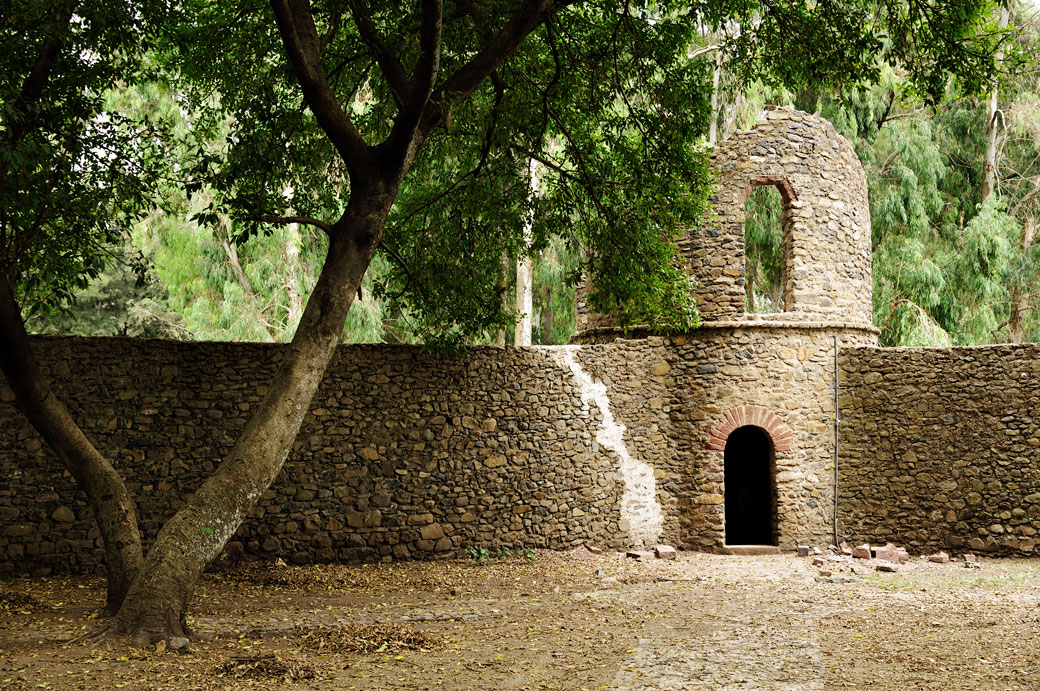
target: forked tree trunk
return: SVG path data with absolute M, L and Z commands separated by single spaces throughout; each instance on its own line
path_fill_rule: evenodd
M 219 555 L 224 546 L 279 473 L 341 336 L 347 315 L 378 240 L 394 196 L 390 191 L 371 195 L 356 189 L 343 219 L 334 226 L 322 272 L 309 299 L 295 335 L 282 360 L 267 395 L 223 463 L 176 514 L 163 526 L 116 618 L 115 631 L 130 635 L 134 645 L 144 646 L 186 635 L 185 615 L 196 584 L 207 565 Z
M 41 372 L 32 351 L 10 280 L 0 278 L 0 368 L 14 393 L 17 406 L 71 474 L 86 495 L 104 544 L 108 576 L 107 581 L 106 612 L 113 615 L 121 604 L 142 563 L 142 551 L 135 506 L 120 477 L 108 460 L 100 454 L 78 426 L 65 406 L 52 391 L 48 380 Z

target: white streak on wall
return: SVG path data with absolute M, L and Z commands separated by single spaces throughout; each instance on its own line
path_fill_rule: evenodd
M 620 471 L 623 481 L 623 491 L 621 503 L 621 525 L 627 523 L 629 536 L 633 545 L 650 547 L 656 544 L 662 531 L 663 515 L 661 507 L 656 498 L 656 482 L 651 466 L 632 457 L 624 442 L 625 426 L 616 422 L 611 411 L 607 390 L 602 381 L 594 380 L 585 372 L 575 358 L 579 346 L 563 346 L 550 348 L 553 357 L 560 366 L 569 369 L 580 386 L 583 405 L 587 408 L 590 402 L 594 403 L 600 411 L 602 423 L 595 440 L 602 446 L 614 452 L 620 460 Z

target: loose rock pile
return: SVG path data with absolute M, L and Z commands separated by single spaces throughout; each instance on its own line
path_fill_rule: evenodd
M 847 567 L 850 572 L 856 575 L 865 575 L 866 569 L 872 566 L 876 572 L 898 573 L 900 564 L 909 561 L 911 557 L 907 550 L 890 542 L 880 546 L 864 543 L 853 547 L 843 542 L 836 546 L 831 544 L 830 550 L 832 554 L 820 557 L 820 550 L 816 550 L 818 556 L 814 557 L 812 563 L 821 570 L 817 580 L 826 580 L 831 579 L 836 568 Z M 945 564 L 951 561 L 950 555 L 943 551 L 921 557 L 931 563 Z M 974 554 L 967 553 L 963 555 L 965 568 L 979 568 L 979 564 Z M 798 556 L 807 556 L 800 547 Z

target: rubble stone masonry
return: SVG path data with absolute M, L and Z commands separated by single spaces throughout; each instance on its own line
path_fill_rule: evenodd
M 956 348 L 849 348 L 841 352 L 839 517 L 841 534 L 851 541 L 894 542 L 918 553 L 940 549 L 1012 556 L 1040 555 L 1040 376 L 1040 343 Z
M 281 474 L 229 546 L 231 557 L 246 552 L 303 563 L 318 560 L 365 561 L 457 555 L 467 544 L 564 548 L 590 541 L 620 547 L 628 542 L 618 523 L 621 488 L 614 458 L 594 445 L 598 411 L 583 405 L 579 388 L 545 350 L 477 348 L 457 357 L 438 357 L 410 347 L 355 346 L 338 350 Z M 262 396 L 280 352 L 280 346 L 93 339 L 36 338 L 33 345 L 78 422 L 123 475 L 137 500 L 143 534 L 149 539 L 223 457 Z M 96 533 L 84 498 L 12 403 L 10 391 L 0 383 L 0 550 L 8 559 L 0 570 L 40 572 L 92 569 L 100 555 Z
M 457 557 L 467 545 L 566 548 L 584 543 L 618 548 L 659 542 L 712 551 L 725 545 L 722 452 L 712 434 L 746 413 L 777 434 L 778 545 L 826 542 L 833 498 L 831 486 L 833 331 L 775 326 L 770 329 L 710 328 L 688 335 L 626 340 L 592 346 L 469 349 L 459 356 L 441 357 L 407 346 L 351 346 L 339 348 L 281 474 L 229 546 L 229 555 L 280 556 L 291 562 Z M 123 475 L 137 500 L 143 534 L 149 539 L 222 458 L 262 395 L 280 346 L 39 337 L 33 343 L 59 394 L 89 435 Z M 11 392 L 0 383 L 0 552 L 8 557 L 0 569 L 14 574 L 94 570 L 102 554 L 84 497 L 12 403 Z

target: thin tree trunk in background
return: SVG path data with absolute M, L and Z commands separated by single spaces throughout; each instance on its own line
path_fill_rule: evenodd
M 530 346 L 532 342 L 533 290 L 533 259 L 525 252 L 518 258 L 516 268 L 516 307 L 519 317 L 515 327 L 514 346 Z M 530 159 L 528 165 L 529 176 L 528 189 L 528 199 L 530 203 L 539 194 L 539 181 L 538 177 L 539 163 L 534 159 Z M 534 216 L 532 210 L 525 221 L 523 236 L 525 247 L 529 248 L 532 241 Z
M 716 56 L 714 62 L 712 91 L 710 103 L 711 111 L 711 117 L 709 125 L 708 141 L 708 145 L 714 147 L 717 141 L 719 109 L 719 92 L 721 72 L 721 58 Z
M 552 301 L 552 290 L 550 285 L 544 285 L 543 290 L 542 327 L 543 338 L 542 342 L 547 344 L 552 342 L 552 334 L 555 324 L 555 319 Z
M 109 461 L 100 454 L 78 426 L 65 406 L 53 392 L 47 379 L 40 370 L 31 349 L 11 282 L 0 278 L 0 366 L 15 396 L 16 405 L 65 466 L 86 495 L 104 544 L 107 572 L 106 613 L 113 614 L 119 608 L 142 564 L 142 550 L 135 505 L 122 480 Z
M 993 192 L 996 186 L 996 156 L 998 136 L 998 97 L 997 86 L 994 85 L 987 103 L 987 145 L 983 165 L 983 177 L 981 191 L 981 201 L 985 201 Z M 1009 11 L 1007 7 L 1001 7 L 998 25 L 998 29 L 1002 30 L 1006 28 L 1009 20 Z M 995 57 L 998 62 L 1003 58 L 1003 51 L 998 51 Z
M 752 314 L 757 312 L 756 308 L 754 292 L 754 280 L 756 272 L 755 265 L 750 261 L 746 261 L 745 268 L 745 284 L 746 306 L 746 312 Z
M 1008 343 L 1023 343 L 1025 314 L 1030 310 L 1030 290 L 1020 285 L 1014 288 L 1008 330 Z M 1028 213 L 1023 224 L 1022 252 L 1024 257 L 1028 257 L 1033 244 L 1036 221 L 1035 213 Z
M 284 283 L 288 304 L 286 320 L 286 333 L 293 333 L 303 313 L 303 303 L 301 294 L 297 286 L 299 279 L 296 272 L 299 267 L 299 247 L 293 242 L 299 240 L 299 225 L 294 223 L 289 226 L 291 233 L 285 244 L 285 252 L 287 260 L 288 275 Z
M 533 260 L 528 256 L 522 256 L 517 260 L 516 273 L 516 308 L 519 317 L 514 330 L 514 346 L 530 346 L 532 341 L 532 319 L 533 303 L 532 286 Z
M 254 295 L 253 287 L 240 262 L 237 251 L 237 247 L 231 239 L 227 237 L 221 236 L 219 240 L 223 248 L 238 282 L 248 296 Z
M 721 139 L 725 140 L 736 130 L 737 122 L 744 99 L 742 90 L 737 90 L 734 97 L 734 101 L 727 109 L 727 115 L 722 128 Z
M 509 275 L 511 267 L 511 261 L 508 253 L 503 252 L 501 259 L 501 273 L 499 285 L 502 290 L 501 305 L 503 312 L 508 312 L 509 308 L 509 299 L 506 291 L 509 285 Z M 507 343 L 507 333 L 505 329 L 499 329 L 496 336 L 496 345 L 504 347 Z

